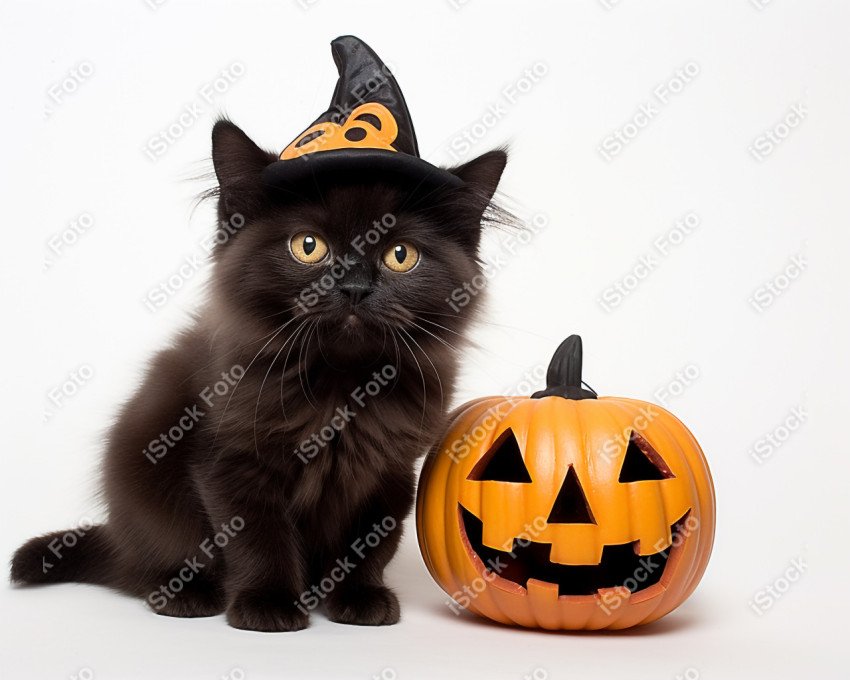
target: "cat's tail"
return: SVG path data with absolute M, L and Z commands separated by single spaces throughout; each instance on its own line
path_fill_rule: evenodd
M 115 562 L 114 553 L 105 525 L 93 525 L 88 527 L 55 532 L 30 539 L 15 552 L 11 562 L 11 581 L 18 584 L 31 585 L 71 582 L 105 585 L 111 585 L 115 576 Z

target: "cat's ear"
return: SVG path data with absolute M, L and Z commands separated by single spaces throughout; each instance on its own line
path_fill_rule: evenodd
M 469 201 L 469 207 L 475 211 L 479 219 L 492 200 L 507 162 L 507 152 L 503 149 L 496 149 L 485 153 L 462 165 L 449 169 L 449 171 L 465 182 L 462 190 L 466 194 L 465 198 Z
M 212 131 L 212 158 L 216 176 L 218 180 L 221 207 L 228 218 L 237 213 L 250 217 L 260 206 L 264 197 L 264 190 L 261 180 L 261 172 L 267 165 L 278 159 L 276 155 L 260 148 L 235 124 L 225 119 L 220 119 L 215 124 Z

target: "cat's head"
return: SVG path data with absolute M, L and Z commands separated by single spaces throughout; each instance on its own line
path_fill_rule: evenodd
M 449 171 L 463 179 L 463 186 L 425 192 L 383 181 L 340 175 L 296 192 L 270 188 L 261 181 L 262 170 L 278 156 L 261 149 L 230 121 L 219 121 L 213 129 L 213 161 L 218 182 L 219 218 L 226 227 L 215 253 L 214 296 L 256 333 L 272 333 L 288 324 L 279 337 L 291 337 L 299 328 L 302 341 L 312 332 L 323 354 L 333 361 L 359 360 L 401 339 L 406 342 L 455 344 L 479 297 L 469 294 L 482 270 L 478 254 L 482 225 L 495 214 L 491 201 L 508 158 L 503 150 L 491 151 Z

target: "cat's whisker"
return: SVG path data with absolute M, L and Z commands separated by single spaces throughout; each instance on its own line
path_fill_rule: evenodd
M 554 339 L 544 335 L 530 331 L 527 329 L 477 318 L 472 323 L 475 325 L 488 326 L 522 333 L 550 341 Z M 460 319 L 460 315 L 454 314 L 442 313 L 426 310 L 412 309 L 411 307 L 410 311 L 418 315 L 419 320 L 425 320 L 424 316 L 448 317 L 446 318 Z
M 297 362 L 298 377 L 302 392 L 309 405 L 315 410 L 319 409 L 312 401 L 305 385 L 305 381 L 306 365 L 302 370 L 302 358 L 305 346 L 309 338 L 313 328 L 314 321 L 311 320 L 304 335 L 304 339 L 300 344 Z
M 407 324 L 425 333 L 451 350 L 457 353 L 462 353 L 462 349 L 449 343 L 445 339 L 441 338 L 412 320 L 403 318 L 390 317 L 394 320 L 402 324 Z M 471 361 L 478 366 L 481 366 L 481 364 L 473 360 Z M 462 339 L 466 340 L 464 336 L 458 334 Z M 419 321 L 425 321 L 425 319 L 420 318 Z M 494 352 L 494 356 L 498 356 Z
M 466 341 L 473 346 L 475 349 L 486 352 L 506 363 L 523 368 L 523 365 L 502 356 L 472 341 Z M 427 333 L 436 339 L 455 351 L 459 352 L 462 350 L 454 346 L 430 332 L 426 329 L 420 326 L 415 322 L 411 322 L 412 325 L 422 331 Z M 479 366 L 481 366 L 477 361 L 470 359 L 471 362 Z M 420 319 L 422 322 L 424 319 Z
M 392 393 L 398 384 L 400 379 L 401 361 L 400 349 L 395 334 L 395 328 L 381 319 L 379 322 L 384 334 L 384 339 L 386 339 L 387 331 L 389 331 L 389 335 L 393 342 L 395 354 L 394 366 L 397 372 L 392 384 L 387 394 L 388 395 Z
M 320 322 L 318 326 L 316 335 L 318 348 L 323 361 L 330 366 L 332 362 L 328 360 L 327 356 L 326 356 L 322 347 Z
M 431 366 L 437 379 L 440 391 L 440 403 L 441 409 L 444 408 L 444 392 L 442 382 L 438 371 L 436 367 L 428 354 L 409 332 L 400 328 L 400 332 L 405 334 L 421 351 Z
M 255 406 L 253 422 L 253 437 L 258 460 L 261 458 L 257 436 L 257 423 L 260 403 L 264 387 L 276 361 L 282 352 L 286 345 L 285 341 L 273 358 L 260 385 Z
M 271 335 L 276 334 L 276 329 L 260 337 L 238 345 L 232 349 L 223 351 L 222 354 L 225 356 L 238 353 L 240 350 L 260 342 Z M 209 362 L 200 365 L 199 369 L 190 373 L 187 377 L 178 384 L 184 384 L 215 363 L 220 359 L 216 358 Z M 209 343 L 212 348 L 215 338 L 221 330 L 221 325 L 214 332 L 210 339 Z M 284 323 L 284 327 L 289 323 L 295 320 L 294 318 Z M 292 309 L 283 312 L 288 311 L 292 311 Z
M 423 402 L 422 415 L 420 421 L 419 436 L 419 443 L 421 444 L 422 433 L 424 428 L 424 424 L 427 402 L 427 393 L 426 382 L 419 362 L 413 350 L 400 333 L 398 337 L 405 345 L 413 358 L 419 372 L 421 380 L 423 392 Z
M 257 435 L 257 425 L 260 401 L 262 396 L 262 392 L 275 363 L 287 345 L 295 336 L 295 332 L 293 332 L 283 343 L 273 358 L 260 386 L 254 413 L 253 432 L 255 448 L 258 458 L 260 457 Z M 307 322 L 305 320 L 302 325 Z
M 313 321 L 312 325 L 307 334 L 304 348 L 305 366 L 303 373 L 308 395 L 308 402 L 313 406 L 315 410 L 319 410 L 318 405 L 314 404 L 310 398 L 311 396 L 318 401 L 315 397 L 309 382 L 309 376 L 306 364 L 310 360 L 309 351 L 310 343 L 315 333 L 317 332 L 319 321 Z
M 258 316 L 258 320 L 264 320 L 278 316 L 288 313 L 294 312 L 298 308 L 297 304 L 291 307 L 265 316 L 259 317 Z
M 420 316 L 418 319 L 421 322 L 428 323 L 447 332 L 452 333 L 458 336 L 463 338 L 465 336 L 459 332 L 437 323 L 429 320 Z
M 426 333 L 449 348 L 459 353 L 461 349 L 456 347 L 414 322 L 410 322 L 413 326 Z M 467 354 L 466 360 L 487 372 L 488 369 Z M 502 361 L 517 366 L 522 367 L 521 365 L 508 359 L 503 358 L 493 352 L 489 352 L 497 357 Z
M 443 344 L 447 347 L 453 351 L 458 353 L 462 352 L 461 348 L 458 348 L 442 338 L 436 335 L 427 329 L 421 326 L 414 321 L 410 321 L 411 325 L 432 337 Z
M 214 448 L 223 422 L 230 404 L 242 381 L 249 371 L 256 360 L 265 349 L 294 319 L 290 319 L 279 328 L 255 355 L 242 374 L 231 392 L 221 416 L 219 420 L 213 440 L 211 448 Z
M 280 402 L 283 418 L 286 419 L 286 413 L 284 397 L 284 389 L 286 373 L 286 369 L 290 355 L 295 345 L 295 339 L 308 322 L 308 319 L 303 319 L 297 328 L 293 332 L 284 344 L 289 343 L 291 339 L 292 341 L 284 359 L 283 367 L 281 373 L 280 396 Z

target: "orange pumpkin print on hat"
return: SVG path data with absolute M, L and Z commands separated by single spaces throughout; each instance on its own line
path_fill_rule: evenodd
M 501 623 L 557 630 L 620 629 L 653 622 L 679 606 L 695 589 L 707 565 L 714 539 L 715 499 L 711 476 L 702 450 L 689 430 L 675 416 L 658 406 L 633 399 L 599 396 L 581 385 L 582 344 L 579 336 L 570 336 L 557 350 L 547 372 L 547 388 L 527 398 L 491 397 L 469 402 L 453 412 L 444 440 L 429 454 L 420 477 L 416 513 L 419 547 L 431 575 L 458 606 Z
M 372 102 L 362 105 L 353 110 L 346 121 L 342 124 L 329 121 L 316 124 L 307 129 L 280 154 L 280 160 L 288 160 L 312 153 L 350 148 L 382 149 L 392 151 L 396 151 L 392 144 L 398 134 L 398 126 L 391 112 L 381 104 Z
M 346 178 L 361 180 L 367 178 L 402 184 L 406 190 L 427 192 L 437 188 L 462 186 L 463 182 L 458 176 L 423 159 L 420 155 L 415 128 L 402 91 L 392 72 L 371 47 L 355 36 L 339 36 L 331 44 L 331 51 L 339 76 L 328 107 L 282 151 L 278 158 L 264 169 L 263 180 L 268 187 L 299 193 L 303 186 L 314 187 L 326 181 L 333 183 Z

